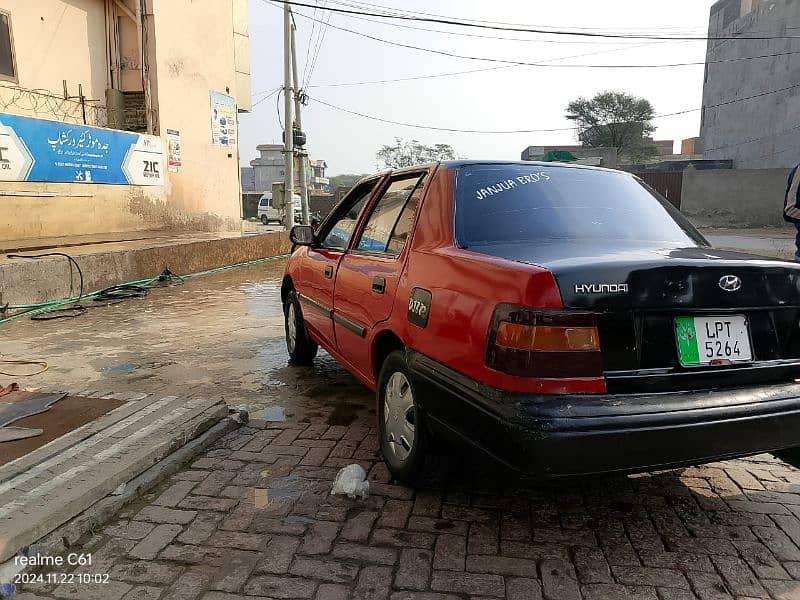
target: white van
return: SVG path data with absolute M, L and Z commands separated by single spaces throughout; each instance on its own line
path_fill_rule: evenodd
M 267 225 L 271 222 L 279 224 L 283 224 L 283 211 L 281 207 L 274 206 L 272 201 L 273 197 L 272 192 L 265 192 L 259 200 L 257 216 L 261 220 L 262 224 Z M 292 202 L 294 215 L 294 222 L 299 224 L 302 220 L 302 213 L 301 200 L 299 195 L 293 194 Z

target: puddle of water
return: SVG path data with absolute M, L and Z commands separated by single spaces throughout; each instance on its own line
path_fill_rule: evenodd
M 327 418 L 327 424 L 333 426 L 348 426 L 354 422 L 357 418 L 359 409 L 364 409 L 363 405 L 345 402 L 340 402 L 335 405 L 333 410 Z
M 290 475 L 270 481 L 269 486 L 269 495 L 271 500 L 292 499 L 297 499 L 302 495 L 304 487 L 304 481 L 296 475 L 290 474 Z
M 311 523 L 313 519 L 299 515 L 289 515 L 284 518 L 284 522 L 290 524 L 297 523 L 304 524 Z
M 121 363 L 123 364 L 115 365 L 110 367 L 106 367 L 102 369 L 103 372 L 120 373 L 130 373 L 136 369 L 136 365 L 132 363 Z
M 269 406 L 264 409 L 264 417 L 266 421 L 273 422 L 284 422 L 286 419 L 285 409 L 281 406 Z

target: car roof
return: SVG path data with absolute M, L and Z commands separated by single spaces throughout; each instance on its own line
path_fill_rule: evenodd
M 458 168 L 463 166 L 482 165 L 494 165 L 498 166 L 505 165 L 537 166 L 546 167 L 552 167 L 576 169 L 582 169 L 611 172 L 630 175 L 630 173 L 613 169 L 593 166 L 568 163 L 535 161 L 509 160 L 448 160 L 438 163 L 448 168 Z

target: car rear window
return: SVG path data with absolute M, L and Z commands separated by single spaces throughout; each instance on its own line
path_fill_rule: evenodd
M 552 240 L 609 239 L 663 242 L 679 245 L 705 245 L 703 238 L 673 206 L 634 177 L 618 172 L 558 166 L 526 165 L 487 165 L 463 165 L 457 172 L 456 197 L 456 237 L 460 246 Z

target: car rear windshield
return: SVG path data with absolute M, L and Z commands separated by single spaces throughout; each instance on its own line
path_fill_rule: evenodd
M 556 240 L 608 239 L 656 242 L 688 246 L 705 245 L 703 238 L 673 206 L 634 177 L 618 172 L 559 166 L 525 165 L 463 165 L 457 172 L 456 197 L 456 238 L 461 247 L 496 243 L 533 242 Z

